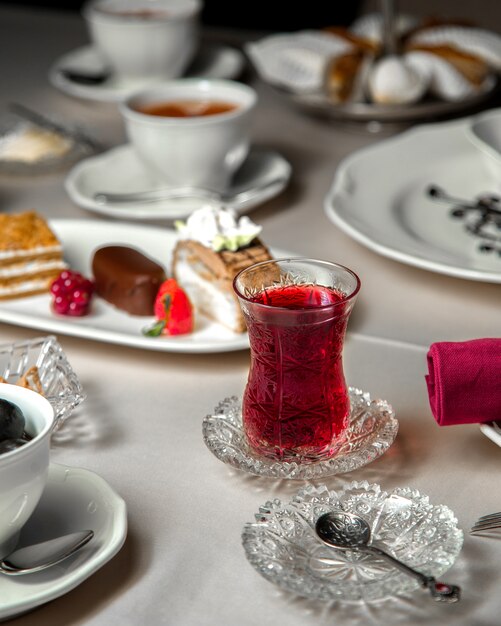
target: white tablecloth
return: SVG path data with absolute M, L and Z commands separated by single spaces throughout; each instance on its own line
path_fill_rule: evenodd
M 435 605 L 423 592 L 370 605 L 325 605 L 304 600 L 278 590 L 258 575 L 247 562 L 240 541 L 242 527 L 269 498 L 288 499 L 303 483 L 260 479 L 229 469 L 208 452 L 201 437 L 201 420 L 224 396 L 242 393 L 249 361 L 248 352 L 213 355 L 185 355 L 158 353 L 60 336 L 61 342 L 89 397 L 54 440 L 53 461 L 88 468 L 100 474 L 127 501 L 129 534 L 119 554 L 75 590 L 15 621 L 22 626 L 83 624 L 97 626 L 136 624 L 180 626 L 274 626 L 279 623 L 301 626 L 380 624 L 445 624 L 483 626 L 498 624 L 501 602 L 498 588 L 501 541 L 466 536 L 462 554 L 444 579 L 463 585 L 463 600 L 455 606 Z M 326 219 L 321 206 L 339 160 L 352 151 L 379 139 L 299 114 L 267 87 L 254 80 L 260 99 L 254 136 L 256 143 L 275 148 L 290 160 L 295 171 L 288 191 L 254 212 L 253 219 L 264 225 L 263 238 L 271 245 L 304 255 L 335 260 L 355 269 L 364 284 L 350 324 L 350 336 L 346 350 L 347 381 L 393 403 L 401 423 L 397 441 L 383 458 L 353 473 L 323 481 L 332 489 L 357 479 L 380 483 L 385 490 L 407 484 L 429 495 L 432 503 L 443 503 L 455 510 L 461 527 L 467 530 L 479 514 L 501 509 L 497 474 L 501 467 L 501 450 L 482 435 L 476 425 L 439 429 L 430 413 L 424 382 L 426 348 L 431 342 L 500 335 L 499 286 L 449 278 L 403 265 L 373 254 L 340 232 Z M 124 141 L 124 132 L 115 105 L 79 101 L 56 91 L 47 81 L 47 68 L 61 54 L 87 42 L 83 24 L 77 16 L 3 9 L 0 13 L 2 105 L 14 99 L 45 112 L 60 115 L 96 129 L 96 135 L 110 146 Z M 63 173 L 28 179 L 1 180 L 0 210 L 10 212 L 33 208 L 47 216 L 97 219 L 71 203 L 63 190 Z M 38 336 L 44 333 L 0 324 L 0 341 L 5 342 Z M 501 13 L 497 7 L 495 17 L 501 27 Z M 484 1 L 478 10 L 492 8 Z

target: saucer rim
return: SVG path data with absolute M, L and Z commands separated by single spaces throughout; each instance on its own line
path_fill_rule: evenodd
M 91 43 L 87 43 L 67 51 L 58 56 L 49 68 L 48 77 L 50 84 L 57 89 L 71 96 L 91 101 L 99 102 L 118 103 L 127 98 L 135 91 L 142 89 L 145 85 L 132 85 L 129 89 L 115 89 L 108 87 L 104 93 L 101 85 L 84 85 L 67 79 L 60 70 L 68 66 L 68 59 L 76 54 L 92 51 L 98 52 L 96 46 Z M 244 70 L 246 63 L 246 57 L 242 51 L 231 45 L 210 42 L 201 44 L 199 52 L 195 55 L 194 62 L 196 62 L 201 51 L 205 48 L 214 50 L 232 57 L 232 63 L 234 67 L 223 76 L 211 76 L 209 71 L 193 77 L 189 72 L 190 68 L 180 77 L 210 78 L 228 80 L 235 80 Z M 170 79 L 154 84 L 160 85 Z
M 252 544 L 252 539 L 260 532 L 264 534 L 268 533 L 281 538 L 287 534 L 284 528 L 272 528 L 270 522 L 276 514 L 293 508 L 307 523 L 312 511 L 301 513 L 301 503 L 315 503 L 318 514 L 334 510 L 332 499 L 338 504 L 343 497 L 352 495 L 352 501 L 372 494 L 380 511 L 379 515 L 371 522 L 376 526 L 380 524 L 382 517 L 391 515 L 390 511 L 385 511 L 385 503 L 394 496 L 403 497 L 411 501 L 417 509 L 442 519 L 448 531 L 448 538 L 442 537 L 442 544 L 453 534 L 456 538 L 456 545 L 449 548 L 448 555 L 448 562 L 439 563 L 437 558 L 436 566 L 428 574 L 440 577 L 451 569 L 458 560 L 464 545 L 464 532 L 460 526 L 457 515 L 451 507 L 440 502 L 430 502 L 429 494 L 409 485 L 398 485 L 391 489 L 384 489 L 381 484 L 364 479 L 351 481 L 346 484 L 332 488 L 323 483 L 317 484 L 310 483 L 301 488 L 288 499 L 269 500 L 260 506 L 253 522 L 246 522 L 243 526 L 241 533 L 242 546 L 248 563 L 268 582 L 288 592 L 312 601 L 337 602 L 348 605 L 363 603 L 376 603 L 393 598 L 406 597 L 420 587 L 417 579 L 394 568 L 389 577 L 392 587 L 386 588 L 381 585 L 384 581 L 380 575 L 369 580 L 358 579 L 353 589 L 358 597 L 346 597 L 346 591 L 350 591 L 350 582 L 343 581 L 336 583 L 338 587 L 344 587 L 342 595 L 328 591 L 327 596 L 317 593 L 316 595 L 304 593 L 304 584 L 299 591 L 287 576 L 274 576 L 272 570 L 266 571 L 259 567 L 259 552 Z M 361 592 L 379 582 L 380 592 L 372 597 Z M 386 544 L 387 549 L 394 545 L 396 541 L 391 544 Z M 360 515 L 364 517 L 364 512 L 355 510 Z M 290 538 L 290 542 L 296 544 L 295 538 Z M 322 582 L 319 577 L 317 590 Z M 395 591 L 400 581 L 401 588 Z M 434 528 L 439 524 L 434 521 Z M 269 562 L 274 557 L 268 557 Z M 314 531 L 311 525 L 312 535 Z M 431 552 L 428 561 L 432 557 Z
M 372 397 L 370 393 L 357 387 L 349 385 L 349 392 L 350 398 L 355 397 L 365 402 L 368 407 L 377 406 L 379 417 L 385 421 L 379 428 L 379 434 L 385 446 L 381 445 L 377 446 L 377 454 L 370 460 L 366 454 L 355 467 L 349 468 L 338 467 L 332 463 L 338 460 L 354 458 L 358 452 L 337 453 L 326 459 L 302 465 L 294 460 L 285 462 L 277 461 L 249 453 L 239 446 L 238 450 L 244 458 L 245 466 L 236 463 L 233 456 L 223 458 L 219 451 L 212 446 L 211 441 L 215 438 L 210 436 L 214 429 L 214 422 L 219 419 L 229 422 L 226 415 L 220 408 L 224 403 L 229 401 L 241 403 L 242 398 L 238 396 L 227 397 L 216 406 L 212 413 L 205 416 L 202 422 L 202 437 L 205 444 L 214 457 L 229 467 L 253 476 L 286 480 L 319 480 L 329 477 L 355 471 L 381 458 L 395 442 L 398 432 L 400 423 L 391 404 L 387 400 L 377 397 Z M 242 425 L 231 424 L 231 429 L 243 434 Z M 302 472 L 301 467 L 306 468 Z M 257 466 L 264 468 L 260 470 Z
M 125 153 L 133 152 L 132 146 L 129 142 L 113 147 L 106 151 L 83 159 L 71 168 L 64 180 L 64 188 L 70 199 L 81 208 L 100 215 L 120 220 L 147 221 L 184 219 L 190 215 L 194 208 L 177 200 L 166 200 L 155 204 L 153 209 L 146 210 L 135 213 L 135 205 L 110 207 L 103 206 L 94 201 L 90 196 L 84 194 L 78 183 L 79 180 L 89 168 L 98 166 L 103 167 L 107 166 Z M 283 169 L 282 182 L 278 181 L 276 185 L 251 199 L 243 202 L 233 208 L 237 214 L 244 214 L 277 196 L 284 191 L 290 182 L 292 175 L 292 165 L 279 151 L 256 144 L 252 144 L 247 159 L 253 155 L 262 155 L 259 157 L 271 160 Z M 200 198 L 198 204 L 206 203 L 206 199 Z M 177 204 L 180 206 L 176 211 L 171 208 Z M 197 199 L 192 199 L 194 205 Z
M 23 614 L 58 598 L 74 589 L 102 567 L 116 555 L 122 547 L 127 536 L 127 510 L 125 501 L 110 485 L 107 481 L 94 471 L 85 468 L 69 466 L 61 463 L 51 462 L 49 466 L 49 476 L 48 481 L 56 485 L 60 482 L 60 477 L 65 477 L 70 472 L 73 477 L 92 483 L 95 489 L 101 493 L 106 493 L 106 501 L 110 508 L 109 518 L 112 522 L 109 534 L 103 537 L 102 544 L 96 553 L 92 554 L 70 574 L 66 574 L 52 582 L 50 589 L 44 589 L 33 593 L 29 599 L 23 598 L 15 600 L 7 607 L 3 603 L 0 607 L 0 622 Z M 32 584 L 31 591 L 35 588 L 34 578 L 38 574 L 33 574 L 31 580 Z M 9 578 L 10 584 L 16 584 L 16 578 Z

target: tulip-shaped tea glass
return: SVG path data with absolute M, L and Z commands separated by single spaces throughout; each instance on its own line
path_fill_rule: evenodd
M 247 323 L 251 350 L 251 364 L 242 406 L 243 427 L 250 446 L 257 454 L 283 461 L 314 462 L 333 456 L 341 444 L 349 423 L 350 403 L 342 365 L 342 353 L 347 323 L 360 287 L 360 280 L 354 272 L 338 264 L 313 259 L 281 259 L 256 264 L 242 271 L 235 277 L 234 287 Z

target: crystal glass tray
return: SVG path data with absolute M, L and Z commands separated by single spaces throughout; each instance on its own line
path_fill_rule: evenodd
M 350 483 L 341 491 L 329 491 L 325 485 L 317 487 L 310 485 L 302 489 L 287 504 L 277 500 L 266 502 L 255 516 L 256 522 L 244 525 L 242 540 L 247 558 L 254 568 L 266 579 L 284 589 L 303 596 L 324 601 L 372 601 L 414 590 L 419 587 L 419 581 L 397 569 L 386 561 L 371 554 L 348 550 L 339 550 L 325 545 L 317 537 L 314 529 L 316 520 L 324 513 L 336 509 L 359 514 L 369 523 L 372 533 L 372 542 L 402 561 L 427 575 L 440 576 L 452 566 L 462 547 L 463 534 L 452 511 L 444 505 L 432 505 L 428 497 L 409 487 L 396 488 L 391 492 L 382 491 L 381 486 L 364 481 Z
M 70 365 L 63 350 L 55 336 L 47 336 L 30 340 L 0 345 L 0 376 L 8 383 L 14 384 L 33 366 L 37 367 L 43 394 L 52 405 L 56 416 L 55 428 L 58 428 L 74 409 L 78 405 L 84 400 L 85 396 L 81 385 L 76 375 Z
M 58 132 L 50 126 L 51 120 L 46 120 L 49 126 L 44 125 L 45 119 L 40 120 L 40 123 L 28 122 L 15 113 L 5 113 L 0 116 L 0 175 L 8 176 L 13 175 L 28 176 L 52 173 L 64 170 L 78 161 L 95 153 L 101 149 L 100 145 L 88 136 L 86 131 L 69 124 L 64 124 L 64 132 Z M 60 155 L 46 155 L 30 160 L 30 149 L 41 149 L 36 140 L 26 140 L 21 150 L 27 153 L 27 161 L 20 158 L 5 158 L 4 146 L 27 130 L 42 131 L 48 132 L 60 140 L 66 139 L 68 143 L 66 149 Z M 44 142 L 41 137 L 38 142 Z M 36 146 L 31 145 L 32 141 Z
M 242 428 L 241 401 L 238 397 L 226 398 L 217 406 L 212 414 L 206 416 L 203 422 L 203 438 L 208 448 L 220 460 L 236 468 L 256 475 L 277 478 L 308 480 L 355 470 L 373 461 L 383 454 L 392 444 L 397 434 L 398 422 L 391 406 L 384 399 L 371 400 L 370 394 L 350 386 L 351 415 L 349 428 L 335 456 L 323 461 L 306 464 L 300 464 L 296 462 L 281 462 L 255 455 L 250 448 Z

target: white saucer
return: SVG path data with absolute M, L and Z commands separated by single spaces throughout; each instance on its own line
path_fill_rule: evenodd
M 325 200 L 324 208 L 332 222 L 355 240 L 382 255 L 407 264 L 438 273 L 478 281 L 501 283 L 501 258 L 496 254 L 487 254 L 479 249 L 480 238 L 472 236 L 466 229 L 464 220 L 455 219 L 449 214 L 453 204 L 439 203 L 431 199 L 427 191 L 430 185 L 439 186 L 452 196 L 469 199 L 493 193 L 499 196 L 499 177 L 494 176 L 486 165 L 483 152 L 469 139 L 468 131 L 471 124 L 471 117 L 453 121 L 420 126 L 357 151 L 346 158 L 337 168 L 333 182 Z
M 52 85 L 70 95 L 86 99 L 107 102 L 116 102 L 120 101 L 136 90 L 148 84 L 151 80 L 142 82 L 126 80 L 113 77 L 103 83 L 95 85 L 85 85 L 69 79 L 61 71 L 61 69 L 85 72 L 96 74 L 102 71 L 105 67 L 104 63 L 97 50 L 94 46 L 90 45 L 76 49 L 62 56 L 51 67 L 49 73 L 49 79 Z M 239 76 L 245 65 L 245 56 L 238 50 L 231 47 L 216 45 L 204 45 L 185 75 L 205 78 L 226 79 L 234 79 Z
M 95 533 L 91 542 L 77 553 L 60 564 L 42 572 L 16 577 L 0 576 L 0 620 L 5 620 L 29 611 L 68 592 L 94 573 L 117 553 L 123 544 L 127 533 L 126 507 L 124 502 L 101 477 L 87 470 L 51 464 L 48 483 L 37 508 L 22 531 L 19 543 L 20 547 L 74 531 L 90 529 Z
M 94 201 L 95 192 L 103 191 L 125 193 L 161 188 L 163 185 L 153 180 L 136 156 L 131 146 L 127 144 L 112 149 L 105 153 L 82 160 L 70 171 L 65 181 L 65 188 L 71 199 L 80 206 L 89 210 L 109 217 L 134 220 L 183 219 L 208 201 L 205 199 L 189 198 L 165 200 L 161 202 L 103 206 Z M 233 193 L 262 185 L 274 179 L 281 180 L 253 197 L 232 206 L 238 213 L 242 213 L 263 203 L 283 190 L 287 184 L 291 173 L 291 166 L 282 156 L 275 152 L 263 148 L 253 147 L 244 163 L 235 176 L 228 192 Z

